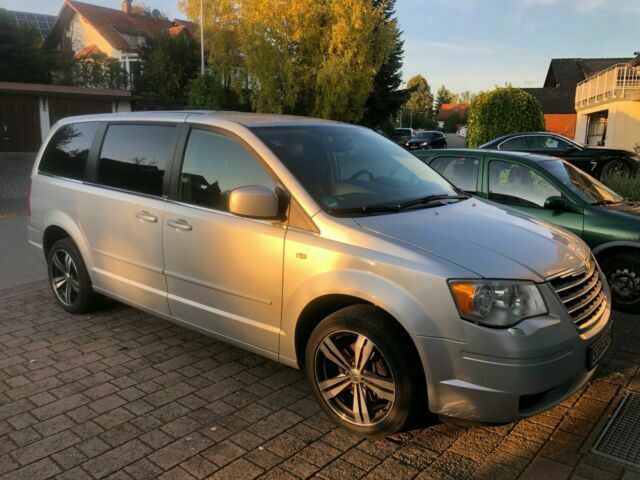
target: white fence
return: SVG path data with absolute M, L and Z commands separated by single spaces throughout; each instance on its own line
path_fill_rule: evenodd
M 581 82 L 577 86 L 575 101 L 575 109 L 579 110 L 600 104 L 622 99 L 631 100 L 640 100 L 640 68 L 626 64 L 617 64 L 590 77 Z

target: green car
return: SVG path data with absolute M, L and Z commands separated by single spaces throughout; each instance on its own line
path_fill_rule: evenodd
M 563 160 L 555 157 L 517 152 L 501 152 L 488 150 L 453 149 L 436 151 L 419 151 L 413 153 L 458 187 L 479 197 L 487 199 L 538 217 L 569 230 L 579 236 L 590 246 L 611 286 L 615 309 L 633 313 L 640 313 L 640 203 L 626 200 L 592 177 Z

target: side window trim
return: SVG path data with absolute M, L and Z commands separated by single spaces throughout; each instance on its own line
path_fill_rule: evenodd
M 174 168 L 175 158 L 184 123 L 180 123 L 163 121 L 140 121 L 125 120 L 121 121 L 112 121 L 102 122 L 91 149 L 90 156 L 87 167 L 86 182 L 92 186 L 105 189 L 112 190 L 134 195 L 166 200 L 169 196 L 170 176 Z M 98 172 L 100 164 L 100 156 L 106 137 L 108 128 L 113 125 L 154 126 L 172 126 L 177 128 L 177 139 L 173 146 L 174 150 L 173 154 L 169 156 L 168 162 L 163 180 L 162 195 L 160 196 L 134 191 L 98 183 Z M 95 156 L 92 160 L 93 153 Z

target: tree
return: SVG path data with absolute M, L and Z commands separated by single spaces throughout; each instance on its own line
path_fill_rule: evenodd
M 427 81 L 423 76 L 418 74 L 409 79 L 407 83 L 407 89 L 410 93 L 409 99 L 406 102 L 403 107 L 402 119 L 403 125 L 410 125 L 414 128 L 431 128 L 435 125 L 433 121 L 433 96 L 429 85 Z
M 456 96 L 456 102 L 462 104 L 469 104 L 473 99 L 476 95 L 471 92 L 467 90 L 459 93 Z
M 140 15 L 148 17 L 159 18 L 167 20 L 168 16 L 164 13 L 156 9 L 153 9 L 146 4 L 146 3 L 141 1 L 137 1 L 136 3 L 132 5 L 132 13 L 135 15 Z
M 491 91 L 480 94 L 470 103 L 467 124 L 467 146 L 475 148 L 495 138 L 505 134 L 532 131 L 539 131 L 544 130 L 545 125 L 543 112 L 540 102 L 531 95 L 523 90 L 511 87 L 499 87 Z
M 385 22 L 394 33 L 394 46 L 386 62 L 382 64 L 373 80 L 373 89 L 365 104 L 365 112 L 361 123 L 370 127 L 388 127 L 390 123 L 390 118 L 397 113 L 410 96 L 410 92 L 406 89 L 400 89 L 402 82 L 402 71 L 404 48 L 404 42 L 401 38 L 401 32 L 398 27 L 395 15 L 395 0 L 372 0 L 374 7 L 383 9 Z
M 448 103 L 453 103 L 456 97 L 454 93 L 449 90 L 443 85 L 438 90 L 435 102 L 434 108 L 434 112 L 436 117 L 442 105 Z
M 13 82 L 49 83 L 51 79 L 51 70 L 53 66 L 53 58 L 42 48 L 42 41 L 37 31 L 29 27 L 18 26 L 8 15 L 0 10 L 0 81 Z
M 249 93 L 254 110 L 265 112 L 314 114 L 318 116 L 354 122 L 363 117 L 365 103 L 373 87 L 374 76 L 393 50 L 395 32 L 385 20 L 385 10 L 372 5 L 371 0 L 298 0 L 294 2 L 283 0 L 205 0 L 206 44 L 212 46 L 209 55 L 211 67 L 220 73 L 225 84 L 242 94 Z M 183 0 L 181 6 L 191 19 L 199 18 L 200 0 Z M 209 38 L 221 39 L 216 47 Z
M 141 72 L 135 83 L 135 89 L 138 93 L 168 99 L 185 98 L 187 94 L 186 88 L 190 81 L 198 75 L 200 62 L 198 42 L 187 32 L 183 32 L 175 37 L 166 32 L 162 32 L 154 41 L 142 49 L 141 58 Z

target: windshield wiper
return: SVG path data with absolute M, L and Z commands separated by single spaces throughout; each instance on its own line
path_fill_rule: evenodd
M 403 202 L 397 204 L 397 209 L 400 210 L 414 206 L 427 204 L 433 202 L 441 200 L 462 200 L 470 198 L 470 195 L 466 194 L 459 194 L 455 195 L 447 194 L 438 194 L 434 195 L 430 195 L 416 199 Z
M 619 201 L 607 200 L 601 200 L 599 201 L 594 202 L 590 205 L 600 206 L 605 205 L 610 205 L 619 204 L 624 202 L 624 200 Z

